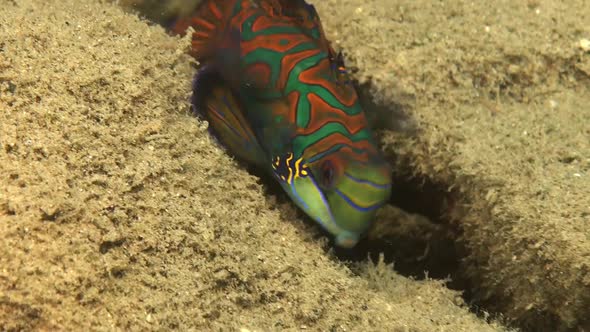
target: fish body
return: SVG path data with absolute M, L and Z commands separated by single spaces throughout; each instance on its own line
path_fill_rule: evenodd
M 335 237 L 336 246 L 353 247 L 372 224 L 376 210 L 389 200 L 391 187 L 391 169 L 378 150 L 356 92 L 347 75 L 342 56 L 334 51 L 326 38 L 315 8 L 302 0 L 204 0 L 190 17 L 176 21 L 172 30 L 182 35 L 190 25 L 193 29 L 191 54 L 202 64 L 195 77 L 192 101 L 197 113 L 207 120 L 214 135 L 229 152 L 245 162 L 261 167 L 274 176 L 297 206 Z

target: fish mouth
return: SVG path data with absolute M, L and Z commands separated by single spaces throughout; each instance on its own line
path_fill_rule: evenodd
M 301 198 L 296 201 L 301 209 L 326 231 L 331 234 L 334 239 L 334 243 L 338 246 L 344 248 L 353 248 L 359 241 L 362 234 L 351 231 L 344 228 L 337 223 L 329 204 L 324 194 L 320 191 L 320 195 L 327 213 L 327 216 L 322 217 L 313 213 Z
M 355 230 L 348 229 L 339 224 L 334 216 L 332 209 L 325 194 L 312 175 L 304 177 L 300 177 L 291 181 L 286 181 L 280 177 L 275 175 L 276 178 L 295 205 L 299 208 L 334 239 L 334 244 L 339 247 L 346 248 L 352 248 L 358 243 L 361 237 L 362 233 Z
M 336 246 L 344 248 L 353 248 L 359 241 L 362 234 L 355 232 L 347 230 L 337 224 L 336 220 L 333 218 L 330 207 L 327 205 L 327 209 L 330 213 L 330 220 L 324 220 L 317 218 L 313 218 L 321 227 L 331 234 L 334 239 L 334 242 Z M 311 215 L 306 211 L 304 210 L 307 215 Z
M 360 235 L 356 233 L 354 233 L 347 231 L 342 231 L 341 233 L 335 236 L 335 244 L 340 247 L 344 248 L 349 249 L 353 247 L 358 243 L 360 239 Z

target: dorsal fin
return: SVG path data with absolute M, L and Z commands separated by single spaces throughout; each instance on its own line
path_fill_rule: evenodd
M 304 33 L 318 41 L 320 48 L 326 49 L 332 57 L 336 57 L 336 53 L 330 45 L 330 43 L 326 37 L 320 18 L 314 6 L 308 3 L 304 0 L 262 0 L 262 2 L 270 3 L 277 15 L 280 15 L 293 18 L 297 23 Z M 319 34 L 313 32 L 315 29 Z
M 174 34 L 184 35 L 189 26 L 193 27 L 195 31 L 192 37 L 192 46 L 190 54 L 201 62 L 214 56 L 220 45 L 227 41 L 226 32 L 231 29 L 228 25 L 232 9 L 238 0 L 202 0 L 190 16 L 179 18 L 171 24 L 170 31 Z M 326 37 L 315 7 L 304 0 L 252 0 L 254 6 L 262 8 L 271 16 L 281 16 L 290 18 L 309 36 L 318 40 L 320 47 L 328 49 L 332 55 L 336 55 Z M 314 30 L 319 31 L 319 34 L 311 32 Z
M 190 54 L 200 62 L 213 56 L 219 46 L 223 34 L 226 30 L 227 25 L 234 1 L 202 0 L 194 12 L 188 17 L 183 17 L 176 20 L 170 30 L 175 34 L 184 35 L 189 26 L 193 27 L 195 31 L 192 37 L 192 46 Z

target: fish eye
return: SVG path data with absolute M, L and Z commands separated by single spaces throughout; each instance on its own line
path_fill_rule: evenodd
M 322 164 L 321 171 L 321 182 L 324 187 L 329 188 L 334 184 L 335 174 L 335 170 L 333 165 L 330 161 L 326 161 Z

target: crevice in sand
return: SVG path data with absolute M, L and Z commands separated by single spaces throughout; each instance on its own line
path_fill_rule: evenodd
M 446 286 L 453 290 L 459 291 L 472 312 L 483 318 L 490 319 L 489 311 L 479 303 L 474 303 L 473 298 L 474 286 L 461 269 L 461 261 L 469 254 L 460 242 L 462 233 L 458 223 L 464 211 L 459 205 L 462 199 L 457 189 L 450 183 L 439 183 L 420 171 L 410 168 L 410 162 L 395 162 L 398 157 L 387 151 L 385 157 L 392 162 L 394 186 L 389 204 L 379 216 L 375 226 L 366 237 L 353 249 L 334 248 L 335 257 L 345 263 L 360 263 L 369 260 L 376 262 L 382 254 L 386 264 L 393 264 L 393 268 L 398 274 L 418 280 L 427 278 L 445 281 Z M 377 117 L 395 119 L 398 123 L 380 123 L 380 128 L 399 133 L 409 137 L 420 135 L 416 125 L 404 110 L 412 108 L 407 105 L 396 104 L 391 106 L 379 104 L 371 95 L 371 83 L 356 86 L 364 106 L 370 112 L 378 112 Z
M 352 250 L 335 249 L 335 253 L 338 258 L 344 261 L 360 262 L 369 258 L 375 262 L 382 252 L 386 263 L 394 263 L 394 270 L 402 275 L 420 280 L 426 277 L 436 279 L 450 279 L 448 285 L 451 289 L 464 290 L 464 285 L 457 274 L 461 256 L 455 243 L 459 235 L 459 230 L 454 228 L 445 216 L 445 210 L 449 206 L 453 193 L 444 191 L 443 186 L 421 179 L 397 175 L 395 189 L 392 193 L 390 203 L 382 217 L 387 221 L 380 220 L 381 225 L 375 225 L 380 228 L 372 232 Z

